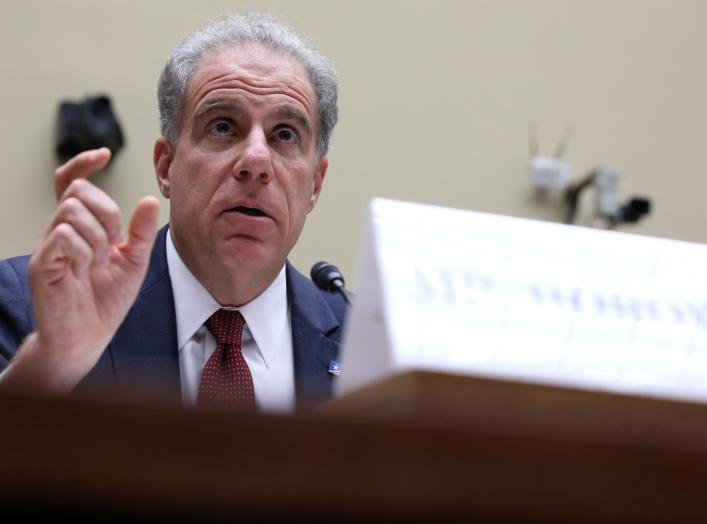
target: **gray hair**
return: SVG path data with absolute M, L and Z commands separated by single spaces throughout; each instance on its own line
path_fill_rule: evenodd
M 336 74 L 329 60 L 283 22 L 268 14 L 249 12 L 231 15 L 187 36 L 172 52 L 160 76 L 158 87 L 158 101 L 161 133 L 171 144 L 177 144 L 183 100 L 189 84 L 201 59 L 206 53 L 226 45 L 236 46 L 248 43 L 258 43 L 272 50 L 288 54 L 300 62 L 307 73 L 317 99 L 320 122 L 317 143 L 318 154 L 321 158 L 327 153 L 332 132 L 338 119 Z

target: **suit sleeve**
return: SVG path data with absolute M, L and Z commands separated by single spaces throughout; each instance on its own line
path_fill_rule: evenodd
M 0 372 L 4 369 L 25 337 L 34 329 L 34 323 L 30 295 L 27 269 L 28 257 L 19 257 L 14 259 L 0 260 Z

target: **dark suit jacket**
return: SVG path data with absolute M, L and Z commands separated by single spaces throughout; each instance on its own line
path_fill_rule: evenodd
M 181 399 L 175 311 L 171 282 L 168 271 L 165 244 L 166 226 L 158 233 L 145 279 L 135 302 L 121 326 L 94 368 L 77 387 L 75 393 L 82 395 L 116 397 L 130 400 L 178 403 Z M 342 299 L 338 295 L 318 290 L 311 281 L 293 268 L 288 261 L 286 271 L 288 300 L 291 317 L 296 395 L 298 409 L 306 409 L 331 397 L 333 375 L 328 372 L 330 363 L 336 359 L 340 344 L 346 307 Z M 4 368 L 26 335 L 35 329 L 29 289 L 27 267 L 29 256 L 0 261 L 0 370 Z

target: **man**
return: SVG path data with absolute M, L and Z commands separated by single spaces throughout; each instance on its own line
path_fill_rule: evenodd
M 0 377 L 0 388 L 24 388 L 47 393 L 90 392 L 142 399 L 181 399 L 185 403 L 286 411 L 328 399 L 345 309 L 341 298 L 318 290 L 285 261 L 320 193 L 326 173 L 329 138 L 337 119 L 335 74 L 329 62 L 288 28 L 270 16 L 250 13 L 225 19 L 187 37 L 171 54 L 160 78 L 158 93 L 162 136 L 156 141 L 153 160 L 159 189 L 170 202 L 170 225 L 157 232 L 158 201 L 148 196 L 138 204 L 124 239 L 118 205 L 84 178 L 108 163 L 107 149 L 83 153 L 56 170 L 59 204 L 29 263 L 24 257 L 0 262 L 0 356 L 0 365 L 7 368 Z

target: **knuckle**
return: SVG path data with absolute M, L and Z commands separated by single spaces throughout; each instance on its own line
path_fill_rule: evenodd
M 83 206 L 82 202 L 78 198 L 70 196 L 63 200 L 59 206 L 58 213 L 62 216 L 68 217 L 73 216 L 80 212 L 80 211 Z
M 82 178 L 76 178 L 70 182 L 67 188 L 68 195 L 78 194 L 82 192 L 85 188 L 87 184 L 86 180 Z
M 61 222 L 54 227 L 53 233 L 54 237 L 58 240 L 63 241 L 69 241 L 73 236 L 74 231 L 73 227 L 69 224 L 65 222 Z

